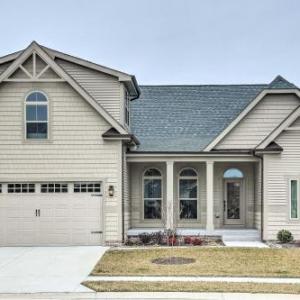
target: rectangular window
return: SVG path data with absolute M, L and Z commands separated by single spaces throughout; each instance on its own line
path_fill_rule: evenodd
M 91 182 L 89 183 L 74 183 L 74 193 L 100 193 L 101 191 L 101 184 L 96 182 Z
M 35 191 L 35 184 L 21 183 L 12 183 L 7 185 L 8 190 L 8 193 L 34 193 Z
M 130 123 L 130 99 L 129 94 L 126 90 L 125 93 L 125 122 L 129 127 Z
M 41 185 L 41 193 L 67 193 L 68 191 L 68 184 L 66 183 L 44 183 L 42 184 Z
M 161 212 L 162 206 L 161 208 L 162 198 L 162 192 L 161 179 L 159 178 L 145 178 L 144 181 L 144 219 L 160 219 L 161 217 Z
M 290 215 L 291 219 L 298 219 L 298 196 L 299 198 L 298 191 L 298 180 L 291 180 L 290 183 Z
M 197 179 L 180 179 L 179 184 L 180 209 L 180 219 L 197 219 Z

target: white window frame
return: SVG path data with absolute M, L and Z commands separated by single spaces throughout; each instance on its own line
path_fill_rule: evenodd
M 129 128 L 130 124 L 130 99 L 129 94 L 127 90 L 125 90 L 124 109 L 125 119 L 125 123 Z
M 143 198 L 142 206 L 142 210 L 143 216 L 142 214 L 142 219 L 147 222 L 154 222 L 160 220 L 162 220 L 163 216 L 163 191 L 163 178 L 161 170 L 155 167 L 149 167 L 143 172 L 142 187 L 142 200 Z M 145 179 L 159 179 L 161 183 L 161 198 L 145 198 Z M 145 201 L 150 201 L 157 200 L 161 201 L 161 213 L 160 211 L 161 217 L 159 218 L 155 218 L 153 219 L 149 218 L 145 218 Z M 145 175 L 148 170 L 150 170 L 153 169 L 157 170 L 160 174 L 160 176 L 149 176 Z
M 299 178 L 289 178 L 288 183 L 289 187 L 288 185 L 289 198 L 288 196 L 289 202 L 289 206 L 288 204 L 289 210 L 289 219 L 293 221 L 295 220 L 299 220 Z M 296 181 L 297 183 L 297 218 L 292 217 L 292 192 L 291 183 L 292 181 Z
M 24 104 L 24 137 L 26 141 L 48 141 L 49 139 L 49 98 L 46 93 L 40 90 L 31 90 L 30 92 L 26 94 Z M 47 121 L 27 121 L 27 105 L 43 105 L 47 107 Z M 27 138 L 27 123 L 46 123 L 47 125 L 47 137 L 45 138 Z M 45 96 L 47 100 L 46 102 L 42 101 L 36 102 L 31 101 L 27 101 L 27 98 L 33 93 L 40 93 L 44 95 Z
M 91 193 L 100 193 L 102 196 L 102 182 L 94 181 L 96 182 L 74 182 L 73 187 L 73 191 L 71 191 L 75 194 L 79 194 L 84 193 L 84 194 Z M 88 185 L 92 185 L 92 187 L 93 191 L 88 191 L 89 188 Z M 99 185 L 100 191 L 96 191 L 94 190 L 99 188 L 94 185 Z M 82 185 L 85 185 L 84 189 L 86 190 L 84 192 Z M 79 189 L 78 191 L 74 191 L 77 189 Z M 78 187 L 75 186 L 78 185 Z
M 181 221 L 187 221 L 191 222 L 199 219 L 198 204 L 199 206 L 199 182 L 198 173 L 194 168 L 188 167 L 184 167 L 186 168 L 181 169 L 178 174 L 178 219 Z M 180 182 L 181 180 L 185 180 L 188 179 L 197 180 L 197 197 L 195 198 L 181 198 L 180 195 Z M 195 218 L 181 218 L 180 215 L 180 204 L 181 200 L 188 200 L 197 201 L 196 209 L 196 213 L 197 217 Z M 181 176 L 182 171 L 186 170 L 190 170 L 189 169 L 195 172 L 197 174 L 194 176 Z
M 69 184 L 65 182 L 44 182 L 40 184 L 40 193 L 43 194 L 67 194 L 69 191 Z M 50 187 L 49 185 L 54 185 L 53 190 L 53 192 L 51 192 L 49 191 Z M 43 188 L 47 188 L 46 189 L 45 191 L 42 191 Z M 66 188 L 66 191 L 64 191 L 62 190 Z M 44 187 L 43 186 L 43 185 L 47 185 Z M 65 187 L 62 186 L 64 185 Z

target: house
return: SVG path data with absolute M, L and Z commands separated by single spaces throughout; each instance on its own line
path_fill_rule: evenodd
M 121 242 L 129 235 L 176 227 L 182 234 L 233 235 L 239 239 L 252 238 L 267 240 L 275 239 L 278 231 L 284 228 L 290 230 L 296 239 L 300 239 L 299 201 L 300 161 L 300 93 L 299 88 L 278 75 L 270 84 L 139 86 L 134 76 L 118 71 L 45 47 L 33 42 L 26 49 L 0 58 L 0 246 L 29 245 L 95 245 Z

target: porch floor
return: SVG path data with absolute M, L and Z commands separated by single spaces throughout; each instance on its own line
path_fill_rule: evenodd
M 255 243 L 261 243 L 261 238 L 260 231 L 256 229 L 215 229 L 212 233 L 208 234 L 207 230 L 203 229 L 187 228 L 177 228 L 177 232 L 179 235 L 190 236 L 188 235 L 215 236 L 220 236 L 222 239 L 225 245 L 231 246 L 238 245 L 238 243 L 243 244 L 250 246 L 252 243 L 255 248 Z M 128 236 L 136 236 L 142 233 L 152 233 L 161 231 L 165 230 L 162 228 L 133 228 L 128 230 Z

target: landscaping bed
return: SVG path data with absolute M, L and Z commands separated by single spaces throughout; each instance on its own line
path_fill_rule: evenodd
M 300 284 L 280 284 L 250 283 L 225 283 L 219 282 L 215 283 L 211 282 L 189 282 L 188 284 L 185 282 L 113 282 L 87 281 L 82 284 L 97 292 L 219 292 L 242 293 L 270 293 L 293 294 L 300 294 Z
M 158 248 L 152 248 L 143 249 L 111 250 L 107 251 L 92 271 L 92 275 L 149 275 L 182 276 L 235 276 L 276 277 L 300 277 L 300 249 L 272 249 L 266 248 L 262 249 L 254 248 L 198 247 L 180 247 Z M 176 257 L 192 259 L 195 261 L 188 264 L 158 264 L 153 262 L 153 260 Z

